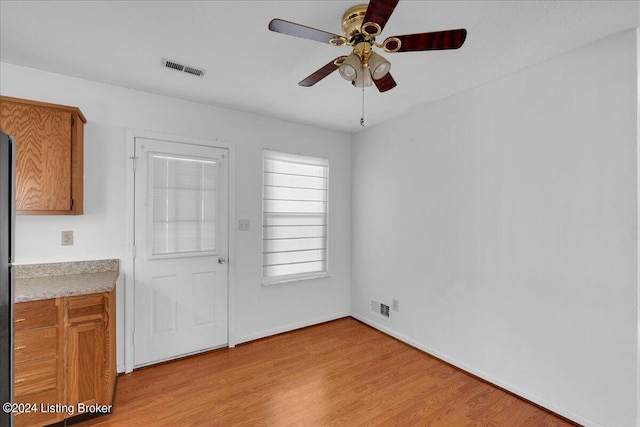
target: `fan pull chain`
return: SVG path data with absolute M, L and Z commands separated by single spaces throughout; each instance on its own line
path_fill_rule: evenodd
M 360 121 L 360 125 L 363 127 L 365 127 L 365 117 L 364 119 L 365 114 L 365 110 L 364 103 L 365 105 L 364 99 L 364 95 L 365 91 L 364 90 L 364 85 L 362 88 L 362 113 Z

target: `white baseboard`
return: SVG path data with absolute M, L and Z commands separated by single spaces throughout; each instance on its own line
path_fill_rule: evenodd
M 352 313 L 348 312 L 342 312 L 336 313 L 326 316 L 324 316 L 307 321 L 282 326 L 275 328 L 236 338 L 235 344 L 239 344 L 259 339 L 278 334 L 292 331 L 298 329 L 346 317 L 349 317 Z
M 417 349 L 446 362 L 460 369 L 512 393 L 535 404 L 547 409 L 557 414 L 580 424 L 586 427 L 604 427 L 604 426 L 591 420 L 586 419 L 574 413 L 529 393 L 519 388 L 498 379 L 494 378 L 485 372 L 476 369 L 470 366 L 436 350 L 420 343 L 411 338 L 397 332 L 390 328 L 385 324 L 378 323 L 374 320 L 366 318 L 354 313 L 350 313 L 351 317 L 403 342 Z
M 533 403 L 549 410 L 561 416 L 587 427 L 605 427 L 600 424 L 580 416 L 517 387 L 495 378 L 483 371 L 474 368 L 460 361 L 421 343 L 390 328 L 387 322 L 383 324 L 351 312 L 340 312 L 302 322 L 294 323 L 236 338 L 235 345 L 311 326 L 346 317 L 351 317 L 409 345 L 456 367 Z M 125 373 L 125 365 L 120 363 L 117 367 L 117 373 Z

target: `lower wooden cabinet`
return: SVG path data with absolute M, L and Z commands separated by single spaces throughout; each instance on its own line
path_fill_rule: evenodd
M 27 426 L 40 426 L 62 421 L 65 415 L 59 411 L 47 411 L 50 406 L 64 401 L 64 347 L 61 299 L 48 299 L 16 304 L 14 319 L 15 324 L 14 371 L 14 379 L 15 401 L 18 411 L 15 415 L 15 423 L 16 427 Z
M 111 403 L 115 380 L 114 336 L 109 327 L 115 323 L 115 317 L 110 320 L 110 314 L 114 306 L 114 292 L 107 294 L 96 294 L 65 298 L 66 359 L 67 387 L 66 398 L 67 404 L 76 406 L 107 405 Z
M 20 303 L 15 305 L 15 402 L 27 411 L 16 415 L 15 420 L 16 427 L 48 425 L 82 413 L 100 411 L 111 406 L 115 384 L 116 373 L 115 332 L 115 289 L 110 292 Z

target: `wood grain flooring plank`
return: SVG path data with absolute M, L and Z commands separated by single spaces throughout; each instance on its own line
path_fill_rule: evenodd
M 118 376 L 113 413 L 78 423 L 76 427 L 97 426 L 379 426 L 549 426 L 557 427 L 574 425 L 507 392 L 403 343 L 351 318 L 338 320 L 246 343 L 231 349 L 222 349 L 136 370 L 132 374 Z

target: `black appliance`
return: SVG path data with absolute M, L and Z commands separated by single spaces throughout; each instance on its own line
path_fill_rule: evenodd
M 0 132 L 0 404 L 4 405 L 0 411 L 0 426 L 13 426 L 13 415 L 6 404 L 12 402 L 14 397 L 14 363 L 13 359 L 14 337 L 14 289 L 12 267 L 14 259 L 15 187 L 15 140 L 10 136 Z

